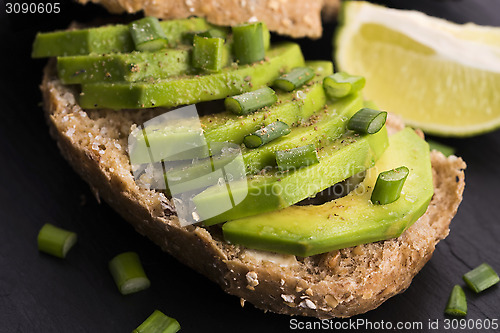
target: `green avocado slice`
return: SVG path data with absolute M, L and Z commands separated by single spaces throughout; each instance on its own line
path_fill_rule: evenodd
M 242 144 L 244 136 L 257 130 L 262 127 L 270 124 L 275 121 L 279 120 L 286 123 L 291 126 L 307 119 L 326 104 L 326 97 L 322 84 L 323 78 L 333 72 L 333 64 L 329 61 L 306 61 L 306 65 L 315 71 L 316 76 L 309 85 L 303 87 L 291 93 L 287 93 L 277 92 L 278 100 L 276 104 L 264 109 L 245 116 L 239 116 L 227 111 L 222 113 L 208 115 L 200 118 L 205 137 L 208 142 L 220 142 L 227 141 L 238 144 Z
M 250 248 L 304 256 L 309 256 L 334 250 L 397 237 L 424 214 L 433 195 L 432 172 L 428 144 L 423 140 L 410 128 L 407 128 L 390 137 L 390 145 L 374 167 L 368 170 L 365 179 L 356 190 L 344 197 L 318 206 L 292 206 L 285 209 L 228 222 L 223 227 L 223 233 L 226 240 L 231 243 L 240 244 Z M 380 172 L 392 169 L 403 165 L 411 169 L 403 188 L 401 196 L 397 201 L 386 205 L 375 205 L 370 202 L 371 193 L 377 177 Z
M 299 46 L 294 43 L 287 42 L 271 47 L 267 54 L 267 60 L 257 63 L 234 68 L 230 67 L 224 68 L 221 72 L 212 74 L 169 78 L 152 82 L 120 83 L 93 83 L 83 84 L 79 102 L 83 108 L 92 109 L 97 108 L 128 109 L 155 107 L 174 107 L 180 105 L 215 100 L 257 89 L 272 82 L 282 71 L 304 65 L 304 59 Z
M 127 53 L 135 50 L 134 43 L 130 34 L 128 25 L 117 24 L 95 28 L 38 33 L 34 41 L 32 51 L 32 57 L 35 58 L 92 54 Z M 211 25 L 204 18 L 190 18 L 188 19 L 168 20 L 160 22 L 167 39 L 169 47 L 174 47 L 181 42 L 183 34 L 190 31 L 201 31 L 211 29 L 216 29 L 223 34 L 227 34 L 228 29 Z
M 386 127 L 374 135 L 360 136 L 351 131 L 329 144 L 321 148 L 318 152 L 320 163 L 289 172 L 281 172 L 274 170 L 263 175 L 248 176 L 246 180 L 229 183 L 232 197 L 242 199 L 237 203 L 235 199 L 233 207 L 221 213 L 219 204 L 227 195 L 228 189 L 224 186 L 213 185 L 193 198 L 198 213 L 205 225 L 210 225 L 276 210 L 290 206 L 323 190 L 372 166 L 379 157 L 379 153 L 384 150 L 388 144 Z
M 184 49 L 163 49 L 159 51 L 151 52 L 138 52 L 126 53 L 98 54 L 58 57 L 57 64 L 58 76 L 64 84 L 76 84 L 96 82 L 115 82 L 124 81 L 131 82 L 149 79 L 153 78 L 158 79 L 189 73 L 192 69 L 190 61 L 190 49 L 186 48 Z

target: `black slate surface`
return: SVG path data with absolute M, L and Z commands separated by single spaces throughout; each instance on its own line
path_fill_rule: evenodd
M 39 104 L 41 98 L 38 88 L 44 60 L 30 60 L 31 43 L 37 30 L 47 31 L 64 27 L 73 19 L 84 21 L 107 15 L 103 9 L 89 5 L 84 7 L 63 0 L 61 14 L 5 14 L 5 3 L 1 0 L 0 13 L 1 59 L 0 80 L 0 332 L 130 332 L 156 308 L 178 319 L 184 332 L 285 332 L 291 329 L 291 317 L 261 312 L 248 303 L 241 309 L 238 298 L 227 295 L 215 284 L 178 262 L 136 232 L 107 205 L 97 203 L 86 184 L 76 175 L 59 153 L 54 141 L 50 138 Z M 449 293 L 454 284 L 462 284 L 461 275 L 484 261 L 489 263 L 500 273 L 499 241 L 500 231 L 500 130 L 489 134 L 467 139 L 439 139 L 453 146 L 468 164 L 464 200 L 451 226 L 451 233 L 437 248 L 432 259 L 416 277 L 406 292 L 391 299 L 375 310 L 348 320 L 334 320 L 325 324 L 336 326 L 366 320 L 374 325 L 391 322 L 394 330 L 397 322 L 421 322 L 426 332 L 430 322 L 438 322 L 440 331 L 445 331 L 443 310 Z M 499 0 L 413 1 L 394 1 L 380 1 L 396 8 L 412 8 L 461 23 L 471 21 L 481 24 L 500 25 L 500 4 Z M 136 250 L 139 254 L 153 285 L 149 290 L 125 297 L 118 294 L 107 268 L 107 260 L 125 250 Z M 79 242 L 65 261 L 38 253 L 36 239 L 39 228 L 47 221 L 78 232 Z M 496 286 L 478 296 L 466 290 L 469 308 L 467 319 L 484 321 L 500 320 L 500 289 Z M 330 59 L 332 26 L 328 25 L 323 39 L 317 41 L 301 40 L 307 57 Z M 317 321 L 309 318 L 294 318 L 303 323 Z M 367 326 L 359 326 L 359 331 L 367 331 Z M 475 331 L 483 331 L 476 326 L 468 326 Z

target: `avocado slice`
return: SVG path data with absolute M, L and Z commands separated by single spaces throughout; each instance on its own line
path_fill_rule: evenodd
M 230 173 L 234 177 L 237 172 L 237 179 L 241 179 L 245 177 L 244 168 L 244 161 L 235 144 L 232 148 L 230 144 L 222 143 L 218 143 L 211 146 L 212 157 L 199 160 L 190 161 L 186 164 L 179 165 L 167 171 L 167 191 L 172 195 L 197 190 L 200 192 L 206 187 L 217 184 L 220 180 L 221 174 L 221 170 L 224 169 L 226 173 Z M 224 149 L 225 145 L 227 150 L 233 150 L 229 153 L 217 151 Z
M 433 195 L 432 172 L 428 144 L 423 140 L 409 127 L 389 138 L 390 145 L 374 167 L 368 170 L 365 179 L 358 188 L 346 196 L 319 206 L 292 206 L 282 210 L 236 220 L 223 225 L 224 238 L 229 242 L 257 249 L 304 256 L 309 256 L 334 250 L 397 237 L 424 214 Z M 371 192 L 379 173 L 404 165 L 411 169 L 398 201 L 385 205 L 375 205 L 370 202 Z
M 215 185 L 196 195 L 192 200 L 196 206 L 197 213 L 207 226 L 222 222 L 271 211 L 287 207 L 313 195 L 332 185 L 363 171 L 372 166 L 376 160 L 380 157 L 379 152 L 385 150 L 388 144 L 386 127 L 374 135 L 360 136 L 351 131 L 329 144 L 321 148 L 318 152 L 320 163 L 292 171 L 282 172 L 275 170 L 263 175 L 248 176 L 246 180 L 230 183 L 231 196 L 241 198 L 241 202 L 235 202 L 232 208 L 222 212 L 219 204 L 227 195 L 228 189 L 224 186 Z
M 126 53 L 98 54 L 58 57 L 57 64 L 58 76 L 64 84 L 75 84 L 97 82 L 115 82 L 124 81 L 131 82 L 154 78 L 155 79 L 166 78 L 170 76 L 185 74 L 192 70 L 191 63 L 190 49 L 186 48 L 182 49 L 163 49 L 159 51 L 151 52 L 138 52 Z
M 323 78 L 333 72 L 333 64 L 329 61 L 306 61 L 306 66 L 310 67 L 315 71 L 316 76 L 309 85 L 290 93 L 277 92 L 278 101 L 276 104 L 264 109 L 245 116 L 239 116 L 227 111 L 222 113 L 211 114 L 200 118 L 201 123 L 204 130 L 204 135 L 208 142 L 220 142 L 227 141 L 238 144 L 242 144 L 244 136 L 257 130 L 278 120 L 286 123 L 291 126 L 295 125 L 304 120 L 306 120 L 326 104 L 326 97 L 322 84 Z
M 66 56 L 92 54 L 125 53 L 135 51 L 134 43 L 130 34 L 128 25 L 117 24 L 94 28 L 38 33 L 33 44 L 32 53 L 32 58 L 38 58 L 60 56 Z M 167 38 L 169 48 L 174 47 L 181 42 L 183 34 L 189 31 L 199 31 L 211 29 L 217 29 L 222 34 L 227 35 L 228 28 L 218 27 L 209 24 L 204 18 L 188 18 L 190 19 L 167 20 L 159 22 Z
M 83 84 L 79 102 L 83 108 L 92 109 L 96 108 L 127 109 L 155 107 L 173 107 L 184 104 L 190 104 L 219 99 L 257 89 L 272 82 L 283 71 L 299 66 L 303 66 L 305 62 L 299 46 L 294 43 L 286 42 L 272 47 L 267 53 L 267 60 L 249 65 L 224 68 L 221 72 L 212 74 L 182 77 L 175 77 L 149 82 L 121 83 L 91 83 Z

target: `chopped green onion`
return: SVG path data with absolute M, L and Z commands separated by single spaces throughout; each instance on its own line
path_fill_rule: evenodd
M 263 60 L 265 56 L 265 46 L 263 32 L 263 25 L 260 21 L 255 23 L 248 24 L 232 27 L 233 37 L 233 52 L 236 59 L 242 65 L 251 63 Z
M 269 106 L 277 102 L 277 97 L 274 91 L 270 88 L 266 86 L 257 90 L 226 98 L 224 103 L 227 110 L 239 115 L 243 115 L 248 114 L 257 110 L 264 107 Z
M 427 139 L 427 142 L 429 145 L 430 150 L 436 150 L 440 152 L 447 157 L 451 155 L 455 154 L 455 148 L 449 146 L 435 141 L 433 140 Z
M 328 97 L 331 98 L 341 98 L 358 91 L 362 89 L 365 85 L 365 78 L 361 76 L 350 75 L 344 72 L 338 72 L 326 77 L 323 82 L 323 86 Z
M 68 252 L 75 244 L 77 240 L 77 235 L 76 233 L 59 228 L 51 224 L 47 223 L 40 229 L 37 240 L 38 244 L 38 250 L 46 253 L 61 258 L 65 258 Z
M 313 144 L 307 145 L 296 148 L 283 150 L 279 150 L 275 152 L 276 160 L 279 170 L 283 171 L 290 170 L 294 170 L 314 164 L 319 163 L 319 160 L 316 148 Z
M 282 136 L 286 135 L 290 133 L 290 127 L 285 123 L 280 121 L 276 121 L 244 137 L 243 142 L 247 148 L 257 148 L 265 144 Z
M 150 282 L 144 271 L 138 255 L 134 252 L 126 252 L 114 257 L 109 263 L 109 269 L 121 294 L 125 295 L 137 292 L 149 288 Z
M 158 310 L 155 310 L 140 326 L 135 329 L 132 333 L 174 333 L 180 331 L 180 325 L 176 319 L 167 316 Z
M 468 286 L 475 292 L 478 293 L 496 284 L 500 281 L 498 274 L 494 271 L 492 267 L 485 262 L 474 269 L 463 275 L 463 279 Z
M 351 130 L 355 131 L 361 134 L 373 134 L 378 132 L 385 124 L 387 116 L 387 112 L 380 111 L 367 108 L 362 108 L 350 118 L 347 127 L 350 131 Z
M 465 316 L 467 313 L 467 303 L 465 294 L 463 290 L 459 285 L 455 285 L 453 288 L 448 300 L 448 302 L 445 311 L 446 314 L 454 316 Z
M 135 45 L 136 49 L 140 51 L 155 51 L 167 47 L 167 39 L 165 34 L 157 18 L 151 17 L 145 17 L 145 18 L 131 22 L 129 25 L 129 30 Z
M 209 71 L 220 71 L 224 65 L 223 58 L 224 39 L 216 37 L 213 38 L 203 37 L 196 35 L 193 41 L 193 52 L 192 57 L 193 67 L 198 68 Z
M 371 200 L 373 204 L 378 204 L 383 205 L 391 203 L 399 199 L 402 188 L 409 173 L 408 167 L 402 166 L 392 170 L 385 171 L 380 173 L 378 177 L 371 196 Z
M 288 73 L 284 74 L 278 78 L 274 81 L 273 86 L 285 91 L 289 92 L 294 90 L 300 87 L 312 79 L 315 75 L 314 70 L 308 67 L 297 67 Z

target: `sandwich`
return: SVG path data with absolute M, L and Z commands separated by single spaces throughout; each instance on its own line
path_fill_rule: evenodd
M 100 68 L 91 76 L 88 71 L 65 72 L 64 61 L 69 67 L 77 57 L 106 57 L 106 54 L 57 54 L 42 44 L 43 33 L 35 41 L 34 52 L 49 52 L 38 56 L 59 57 L 48 61 L 41 85 L 44 110 L 51 133 L 62 153 L 78 174 L 89 184 L 98 200 L 103 199 L 137 230 L 180 261 L 219 284 L 223 290 L 266 311 L 319 318 L 348 317 L 374 309 L 386 300 L 408 288 L 413 278 L 431 257 L 437 243 L 448 235 L 449 225 L 462 199 L 465 164 L 461 158 L 429 150 L 420 131 L 406 128 L 398 117 L 390 114 L 375 134 L 361 134 L 348 130 L 349 121 L 359 109 L 376 109 L 362 100 L 361 90 L 335 96 L 325 89 L 324 79 L 334 75 L 329 62 L 304 62 L 299 48 L 293 42 L 265 47 L 265 27 L 259 34 L 266 58 L 246 64 L 234 54 L 234 30 L 214 26 L 210 23 L 233 25 L 243 23 L 235 18 L 210 16 L 209 2 L 198 3 L 186 12 L 185 8 L 154 6 L 148 3 L 144 8 L 147 15 L 172 18 L 174 23 L 197 26 L 167 37 L 169 50 L 176 45 L 178 63 L 187 63 L 185 67 L 175 65 L 176 77 L 157 78 L 158 69 L 144 70 L 146 78 L 133 78 L 137 68 L 132 66 L 126 77 Z M 221 109 L 217 101 L 270 85 L 276 90 L 276 99 L 249 116 L 241 114 L 225 118 L 211 112 L 201 117 L 202 131 L 205 138 L 231 135 L 232 143 L 241 148 L 244 171 L 240 183 L 249 184 L 245 191 L 270 183 L 300 184 L 308 191 L 296 189 L 275 201 L 267 197 L 245 201 L 224 212 L 217 211 L 220 186 L 210 182 L 195 189 L 195 211 L 178 208 L 173 184 L 166 180 L 166 187 L 153 186 L 151 179 L 144 180 L 145 170 L 135 167 L 144 163 L 137 142 L 144 140 L 148 122 L 173 113 L 179 107 L 209 100 L 208 108 Z M 382 171 L 399 167 L 402 160 L 411 164 L 403 192 L 394 204 L 379 205 L 369 200 L 377 177 Z M 298 133 L 313 134 L 324 130 L 329 136 L 322 140 L 318 135 L 310 142 L 319 161 L 278 174 L 276 160 L 265 159 L 276 153 L 302 147 L 291 139 L 301 138 Z M 244 138 L 255 131 L 254 127 L 242 137 L 243 122 L 257 119 L 256 131 L 288 118 L 283 112 L 283 104 L 308 114 L 289 120 L 289 129 L 280 138 L 254 149 L 242 146 Z M 194 49 L 188 32 L 203 33 L 216 28 L 226 34 L 220 48 L 219 66 L 215 69 L 202 64 L 193 69 Z M 162 91 L 160 95 L 134 95 L 134 89 L 175 89 L 223 75 L 251 69 L 231 90 L 183 91 L 179 94 Z M 361 173 L 357 186 L 349 188 L 341 198 L 335 199 L 330 196 L 321 205 L 305 199 Z M 306 68 L 314 73 L 308 81 L 285 92 L 274 82 L 296 68 Z M 300 28 L 266 22 L 269 30 L 293 36 L 317 36 L 316 17 L 311 24 L 297 23 Z M 135 11 L 142 6 L 134 2 L 110 2 L 104 4 L 112 11 Z M 382 217 L 361 216 L 353 202 L 359 202 L 369 210 L 385 212 Z M 315 239 L 310 242 L 294 236 L 290 224 Z M 358 160 L 348 173 L 337 174 L 331 170 L 336 166 L 351 165 Z M 228 119 L 240 119 L 242 126 L 218 129 L 229 124 Z M 179 19 L 189 13 L 207 17 L 208 22 L 201 18 Z M 360 157 L 338 161 L 339 152 Z M 154 174 L 156 162 L 169 160 L 165 156 L 150 160 Z M 319 16 L 322 2 L 308 4 L 314 7 Z M 221 37 L 197 36 L 205 41 Z M 272 232 L 254 231 L 263 226 Z M 351 234 L 341 234 L 340 229 L 349 229 Z M 122 54 L 138 52 L 123 48 Z M 344 117 L 336 117 L 336 112 L 346 112 Z M 232 101 L 222 107 L 230 110 Z M 200 159 L 215 158 L 204 154 Z M 205 127 L 212 120 L 217 125 Z M 128 47 L 126 42 L 115 47 Z M 270 175 L 262 182 L 258 179 Z

